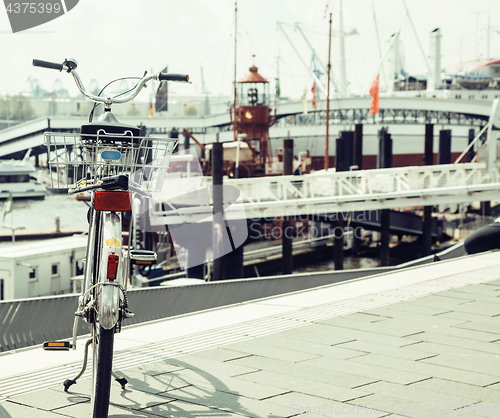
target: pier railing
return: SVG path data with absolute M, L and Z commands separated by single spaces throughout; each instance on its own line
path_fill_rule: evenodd
M 279 176 L 256 178 L 226 180 L 224 184 L 237 187 L 242 194 L 237 202 L 232 205 L 233 210 L 226 210 L 226 218 L 244 217 L 250 218 L 326 214 L 340 212 L 387 209 L 444 204 L 457 204 L 500 199 L 500 183 L 493 183 L 488 174 L 484 163 L 468 163 L 433 166 L 411 167 L 341 172 L 330 171 L 300 176 Z M 155 224 L 176 224 L 193 221 L 203 213 L 210 215 L 212 209 L 208 206 L 198 206 L 188 203 L 183 207 L 171 208 L 154 212 Z M 205 180 L 210 186 L 210 178 Z
M 403 196 L 412 191 L 487 184 L 491 182 L 484 164 L 480 163 L 469 163 L 471 164 L 412 167 L 342 172 L 324 172 L 317 174 L 298 176 L 284 176 L 230 180 L 226 183 L 237 187 L 242 191 L 243 202 L 252 203 L 291 200 L 360 196 L 368 198 L 373 195 L 396 194 Z

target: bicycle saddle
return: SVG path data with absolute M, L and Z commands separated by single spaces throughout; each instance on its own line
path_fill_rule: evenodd
M 134 126 L 120 123 L 110 111 L 105 111 L 97 120 L 97 121 L 82 125 L 80 132 L 83 140 L 90 141 L 95 141 L 99 135 L 107 135 L 103 137 L 98 138 L 108 142 L 118 141 L 119 142 L 131 142 L 134 137 L 140 137 L 140 129 Z

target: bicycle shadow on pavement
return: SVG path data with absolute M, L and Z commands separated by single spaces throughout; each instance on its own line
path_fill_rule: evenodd
M 220 379 L 192 362 L 183 361 L 178 358 L 171 358 L 149 363 L 121 371 L 115 370 L 115 373 L 126 378 L 128 382 L 123 391 L 118 383 L 112 380 L 111 388 L 109 418 L 118 418 L 134 416 L 148 418 L 160 416 L 175 418 L 181 418 L 239 416 L 254 417 L 258 415 L 243 407 L 239 401 L 242 395 L 237 391 L 229 387 L 231 376 L 227 375 Z M 71 387 L 66 395 L 71 396 L 89 396 L 91 389 L 90 379 L 81 379 L 77 384 Z M 80 416 L 76 409 L 80 411 L 84 408 L 90 409 L 89 401 L 83 404 L 76 405 L 57 411 L 63 414 Z M 52 389 L 62 392 L 62 385 Z
M 147 411 L 156 415 L 174 418 L 209 416 L 232 416 L 234 414 L 252 417 L 256 415 L 240 404 L 241 394 L 229 386 L 231 375 L 224 375 L 219 378 L 195 362 L 178 358 L 172 358 L 148 364 L 129 370 L 125 370 L 121 374 L 127 378 L 129 391 L 141 391 L 167 398 L 167 403 L 160 404 L 155 400 L 147 402 L 146 405 L 142 405 L 142 411 Z M 122 391 L 122 397 L 126 399 L 131 395 L 126 391 Z

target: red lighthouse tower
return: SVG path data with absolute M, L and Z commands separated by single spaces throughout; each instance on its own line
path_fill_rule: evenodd
M 249 71 L 237 84 L 236 112 L 231 112 L 231 118 L 237 135 L 244 134 L 247 136 L 240 136 L 248 145 L 252 151 L 254 160 L 252 165 L 247 163 L 251 172 L 250 176 L 260 176 L 265 174 L 265 164 L 272 161 L 272 152 L 269 139 L 269 127 L 273 125 L 275 121 L 275 115 L 271 114 L 269 87 L 269 82 L 258 73 L 258 68 L 253 64 L 249 69 Z

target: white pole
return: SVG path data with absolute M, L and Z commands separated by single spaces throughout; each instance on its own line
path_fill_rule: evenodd
M 279 27 L 294 50 L 304 66 L 316 82 L 318 86 L 326 96 L 327 94 L 326 88 L 323 85 L 314 73 L 309 68 L 298 52 L 281 25 L 281 22 L 277 22 L 278 27 Z
M 435 33 L 435 87 L 439 88 L 441 84 L 441 37 L 442 39 L 441 30 L 437 29 Z
M 459 157 L 455 160 L 454 164 L 458 164 L 460 160 L 464 157 L 469 150 L 479 139 L 483 133 L 488 127 L 489 125 L 489 121 L 483 128 L 476 136 L 473 140 L 466 148 Z
M 346 66 L 345 49 L 343 21 L 343 17 L 342 0 L 340 0 L 340 8 L 339 12 L 340 22 L 339 28 L 340 36 L 340 75 L 341 93 L 344 98 L 347 94 Z
M 399 89 L 399 77 L 401 73 L 401 69 L 400 60 L 401 62 L 400 53 L 400 48 L 399 50 L 400 42 L 400 37 L 399 39 L 400 34 L 398 33 L 399 34 L 395 35 L 396 38 L 394 42 L 394 66 L 392 74 L 391 83 L 389 87 L 391 94 L 394 90 L 395 79 L 396 79 Z
M 487 151 L 486 164 L 488 173 L 493 181 L 498 181 L 495 166 L 497 159 L 498 131 L 498 127 L 500 127 L 500 107 L 499 100 L 498 98 L 493 101 L 491 113 L 489 120 L 487 134 L 487 139 L 486 143 Z
M 13 226 L 13 201 L 11 201 L 11 210 L 10 214 L 12 238 L 12 242 L 15 242 L 15 230 Z
M 374 5 L 374 4 L 372 0 L 372 5 L 373 15 L 376 33 L 377 37 L 377 41 L 379 52 L 379 58 L 382 59 L 382 51 L 379 33 L 376 17 Z M 385 67 L 383 64 L 381 69 L 382 77 L 387 90 L 387 80 L 385 72 Z
M 418 45 L 427 67 L 429 75 L 430 78 L 434 79 L 434 74 L 431 70 L 429 62 L 423 50 L 420 40 L 418 36 L 408 9 L 406 5 L 405 0 L 402 0 L 409 20 L 414 34 L 417 41 Z M 436 80 L 433 81 L 436 82 Z
M 362 91 L 364 95 L 364 93 L 369 90 L 369 89 L 376 77 L 380 70 L 380 68 L 387 55 L 391 49 L 392 46 L 395 41 L 399 36 L 399 30 L 393 35 L 392 39 L 393 38 L 376 67 L 372 77 L 369 80 L 369 82 L 365 89 Z
M 490 15 L 488 12 L 488 17 L 487 34 L 487 57 L 485 57 L 489 60 L 491 58 L 490 55 Z
M 326 73 L 327 69 L 323 63 L 318 57 L 315 50 L 305 35 L 297 22 L 295 24 L 295 28 L 299 30 L 300 33 L 310 48 L 314 55 L 317 61 L 321 66 Z M 340 93 L 341 91 L 332 75 L 330 75 L 330 79 L 334 86 L 336 91 Z
M 239 162 L 240 150 L 240 141 L 241 137 L 239 134 L 237 137 L 237 147 L 236 158 L 236 162 L 235 177 L 239 176 L 238 175 Z

